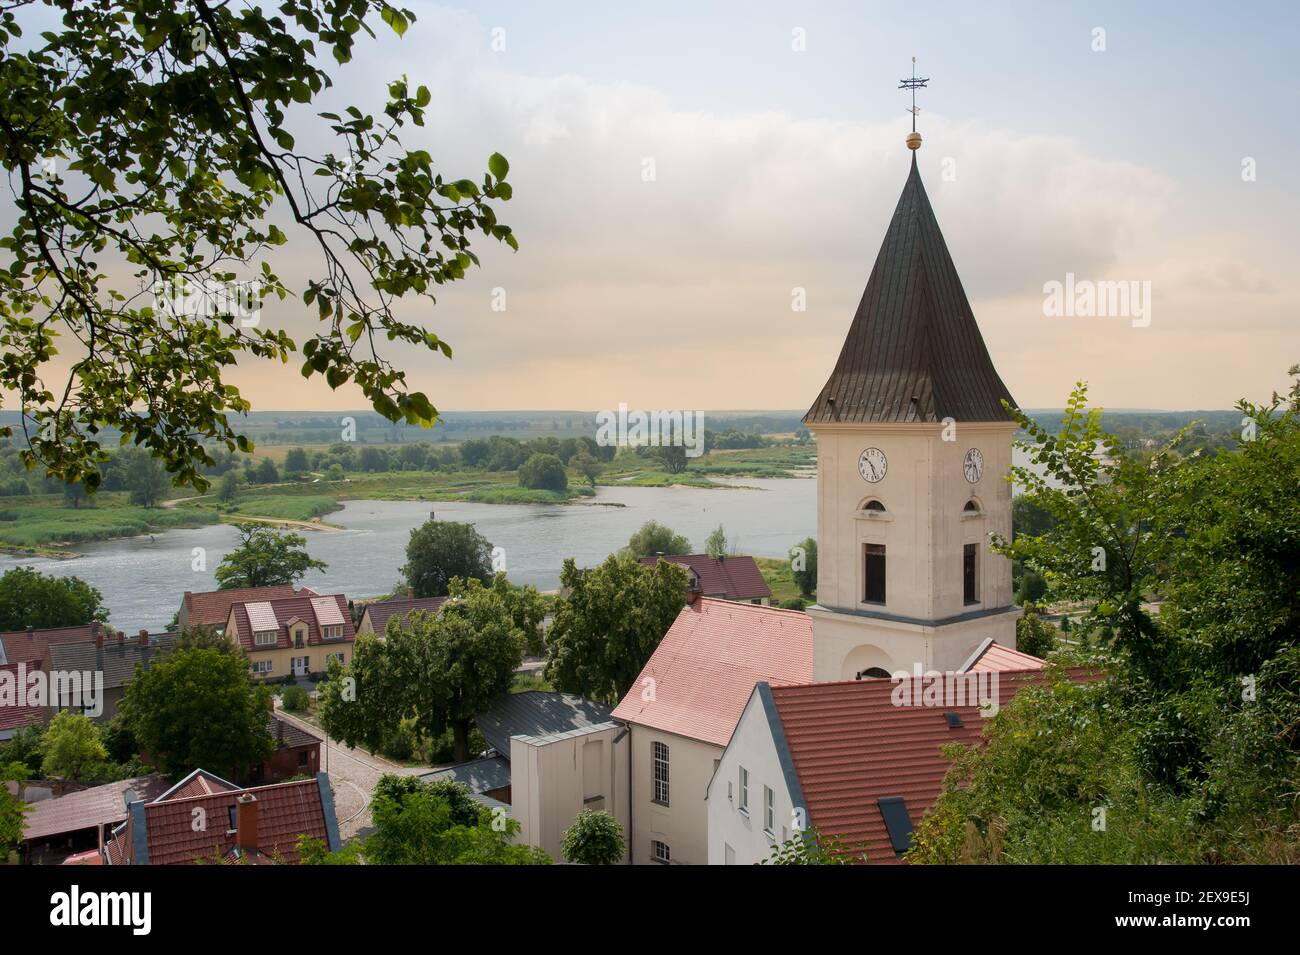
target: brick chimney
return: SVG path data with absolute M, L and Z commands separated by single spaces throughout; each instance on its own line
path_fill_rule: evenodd
M 32 627 L 28 626 L 26 629 L 26 636 L 28 641 L 34 641 L 34 632 Z
M 237 847 L 245 851 L 256 851 L 258 847 L 257 827 L 258 819 L 258 809 L 256 797 L 250 793 L 244 792 L 237 797 L 236 804 L 236 832 L 235 843 Z
M 139 643 L 142 647 L 149 645 L 149 633 L 147 629 L 141 629 L 138 635 Z
M 117 641 L 119 645 L 123 645 L 125 637 L 124 631 L 118 630 L 116 633 Z
M 93 638 L 97 648 L 102 649 L 104 641 L 104 637 L 102 628 L 102 624 L 98 621 L 92 621 L 90 627 Z
M 283 747 L 284 743 L 285 722 L 282 720 L 276 719 L 277 727 L 277 747 Z
M 408 586 L 406 589 L 406 599 L 414 599 L 414 593 L 413 588 Z

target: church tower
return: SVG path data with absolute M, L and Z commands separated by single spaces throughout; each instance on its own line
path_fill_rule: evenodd
M 818 604 L 808 610 L 814 625 L 814 680 L 840 680 L 913 668 L 956 670 L 986 637 L 1013 648 L 1019 609 L 1013 605 L 1011 561 L 991 551 L 990 535 L 1011 535 L 1011 486 L 1006 482 L 1017 425 L 1001 403 L 1014 401 L 994 368 L 925 191 L 913 152 L 910 172 L 835 367 L 803 421 L 818 439 Z M 916 151 L 921 137 L 913 131 L 906 144 Z

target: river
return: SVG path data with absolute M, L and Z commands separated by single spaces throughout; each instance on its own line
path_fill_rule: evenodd
M 356 598 L 385 594 L 397 585 L 410 531 L 435 512 L 439 520 L 471 521 L 493 545 L 502 547 L 510 580 L 547 590 L 556 587 L 564 558 L 574 556 L 580 565 L 591 566 L 626 544 L 630 535 L 646 521 L 657 520 L 683 535 L 700 551 L 710 531 L 721 523 L 738 553 L 782 558 L 794 544 L 816 533 L 816 481 L 812 479 L 745 479 L 732 489 L 600 487 L 592 503 L 549 506 L 366 500 L 349 501 L 324 519 L 343 531 L 303 531 L 310 555 L 327 563 L 326 571 L 309 573 L 302 583 L 323 592 L 341 592 Z M 213 571 L 237 540 L 236 530 L 228 524 L 173 530 L 153 536 L 77 545 L 80 558 L 65 560 L 0 555 L 0 572 L 24 564 L 53 575 L 76 575 L 101 590 L 113 626 L 132 632 L 141 628 L 161 629 L 171 620 L 185 592 L 216 589 Z M 194 548 L 202 548 L 202 569 L 195 568 Z

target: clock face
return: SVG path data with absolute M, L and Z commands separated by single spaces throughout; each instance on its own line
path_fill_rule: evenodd
M 966 453 L 963 464 L 963 472 L 967 481 L 973 484 L 978 482 L 982 476 L 984 464 L 982 452 L 977 448 L 971 448 Z
M 887 460 L 885 455 L 880 449 L 872 447 L 863 451 L 860 456 L 858 467 L 861 476 L 869 483 L 876 483 L 883 479 L 887 470 Z

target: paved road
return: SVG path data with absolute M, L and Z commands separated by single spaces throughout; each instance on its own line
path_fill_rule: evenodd
M 353 749 L 326 737 L 321 729 L 277 708 L 277 715 L 315 737 L 322 740 L 321 755 L 322 768 L 328 773 L 333 789 L 336 815 L 338 820 L 341 838 L 346 841 L 371 826 L 369 804 L 375 785 L 383 774 L 414 775 L 430 771 L 433 767 L 405 767 L 358 749 Z

